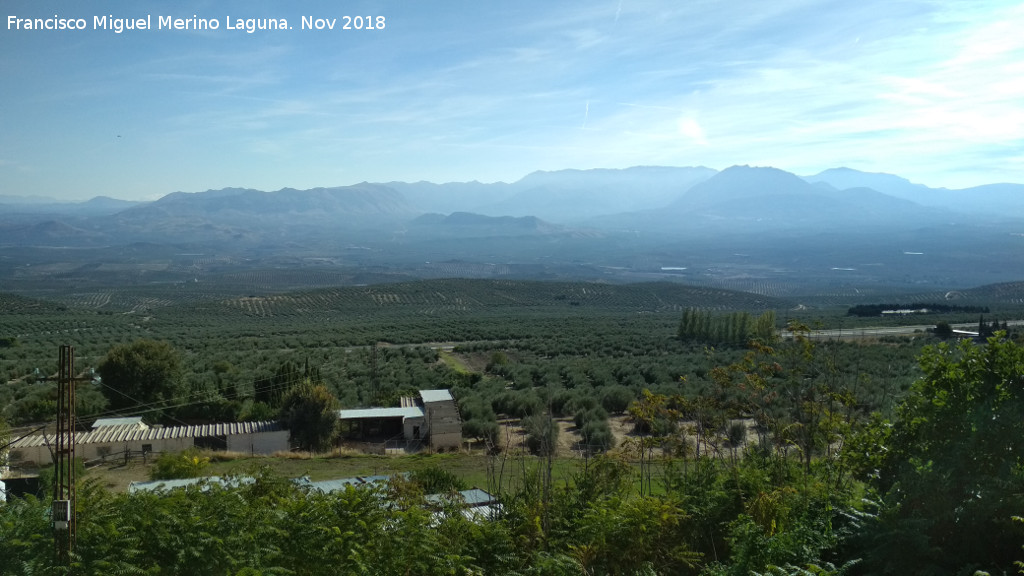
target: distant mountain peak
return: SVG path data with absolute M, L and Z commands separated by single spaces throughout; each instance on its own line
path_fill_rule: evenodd
M 741 165 L 736 165 L 727 168 L 701 183 L 695 185 L 676 203 L 682 205 L 700 206 L 720 203 L 726 200 L 735 200 L 743 198 L 803 194 L 813 193 L 817 189 L 794 174 L 776 168 Z
M 928 189 L 926 186 L 914 183 L 907 179 L 896 175 L 882 172 L 867 172 L 845 167 L 838 167 L 825 170 L 815 175 L 804 177 L 807 182 L 825 182 L 840 189 L 859 187 L 869 187 L 881 192 L 897 196 L 914 191 L 923 191 Z

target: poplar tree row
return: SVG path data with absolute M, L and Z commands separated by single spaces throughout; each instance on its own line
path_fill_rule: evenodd
M 678 337 L 685 342 L 702 342 L 712 344 L 745 345 L 752 340 L 771 342 L 776 336 L 776 315 L 774 311 L 767 311 L 755 318 L 748 312 L 734 312 L 727 314 L 716 314 L 710 311 L 693 308 L 689 308 L 684 311 L 678 330 Z

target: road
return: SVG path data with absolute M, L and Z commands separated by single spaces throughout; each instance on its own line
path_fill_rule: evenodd
M 920 333 L 925 333 L 934 328 L 934 324 L 891 327 L 869 327 L 816 330 L 811 330 L 810 337 L 814 339 L 851 339 L 871 337 L 894 336 L 912 335 Z M 951 325 L 954 330 L 970 332 L 976 332 L 978 327 L 977 321 L 973 323 L 963 323 Z M 1024 326 L 1024 320 L 1006 321 L 1008 327 Z M 791 338 L 792 334 L 784 329 L 781 334 L 783 338 Z

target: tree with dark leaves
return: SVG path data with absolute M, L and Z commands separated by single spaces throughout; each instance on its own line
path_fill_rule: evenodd
M 171 407 L 187 393 L 187 388 L 182 377 L 181 356 L 167 341 L 139 340 L 132 343 L 113 347 L 97 367 L 102 380 L 102 391 L 108 400 L 111 409 L 121 411 L 138 411 L 150 414 L 157 418 Z
M 325 451 L 331 447 L 337 435 L 338 427 L 338 401 L 324 384 L 316 384 L 307 379 L 293 388 L 284 398 L 280 413 L 281 419 L 289 430 L 292 444 L 300 449 L 312 451 Z

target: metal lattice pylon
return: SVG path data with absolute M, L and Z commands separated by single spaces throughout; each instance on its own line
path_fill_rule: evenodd
M 70 562 L 71 553 L 74 548 L 76 531 L 75 488 L 75 396 L 74 347 L 63 344 L 60 348 L 57 394 L 57 429 L 55 441 L 52 516 L 54 531 L 55 552 L 59 562 L 66 565 Z

